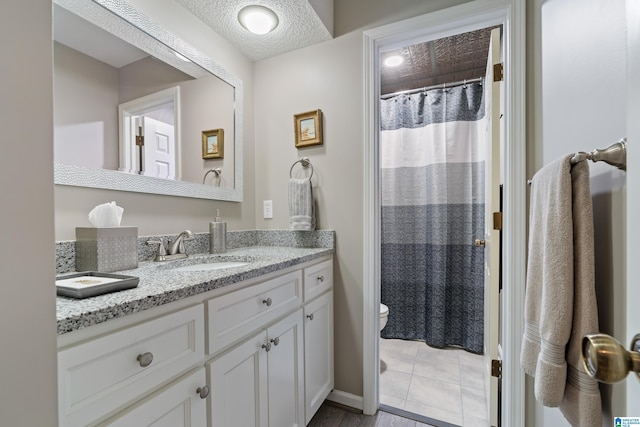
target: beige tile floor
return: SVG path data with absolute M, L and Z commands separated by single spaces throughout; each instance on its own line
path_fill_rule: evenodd
M 471 427 L 489 426 L 485 401 L 484 374 L 484 357 L 458 349 L 437 349 L 429 347 L 423 342 L 392 339 L 381 339 L 380 344 L 380 403 L 431 418 L 460 426 Z

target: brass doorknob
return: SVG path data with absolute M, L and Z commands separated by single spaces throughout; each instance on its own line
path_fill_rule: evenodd
M 477 247 L 481 247 L 479 246 L 486 247 L 486 241 L 484 240 L 479 239 L 475 239 L 474 244 Z

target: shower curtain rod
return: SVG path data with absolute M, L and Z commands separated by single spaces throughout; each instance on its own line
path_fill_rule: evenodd
M 413 89 L 382 95 L 381 95 L 380 99 L 386 99 L 395 96 L 403 94 L 409 94 L 427 91 L 432 89 L 452 87 L 471 83 L 480 82 L 484 79 L 481 77 L 472 79 L 456 81 L 455 82 L 439 84 L 425 87 L 421 88 Z

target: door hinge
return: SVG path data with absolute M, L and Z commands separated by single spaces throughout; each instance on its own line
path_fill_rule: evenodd
M 504 70 L 503 63 L 498 63 L 493 65 L 493 71 L 494 79 L 493 77 L 494 82 L 502 81 L 504 78 Z
M 491 362 L 491 375 L 494 377 L 500 378 L 502 373 L 502 364 L 501 360 L 497 360 L 493 359 Z
M 502 216 L 502 212 L 494 212 L 493 215 L 493 229 L 496 230 L 502 230 L 502 223 L 503 225 Z
M 138 131 L 135 140 L 136 142 L 136 146 L 144 146 L 144 135 L 142 126 L 138 126 Z

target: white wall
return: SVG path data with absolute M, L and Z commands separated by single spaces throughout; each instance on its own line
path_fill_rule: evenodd
M 190 229 L 194 232 L 208 232 L 208 225 L 218 207 L 226 219 L 230 230 L 251 229 L 255 228 L 254 164 L 253 117 L 253 63 L 199 20 L 172 0 L 129 0 L 128 3 L 200 51 L 213 58 L 229 71 L 238 76 L 243 81 L 244 97 L 244 201 L 240 203 L 215 201 L 208 200 L 94 189 L 55 185 L 55 240 L 75 240 L 75 226 L 90 226 L 86 215 L 95 205 L 113 200 L 125 209 L 122 225 L 139 227 L 139 236 L 176 233 L 184 229 Z M 195 143 L 200 145 L 200 138 Z
M 604 0 L 584 0 L 577 6 L 573 0 L 537 0 L 529 11 L 531 46 L 529 71 L 534 85 L 531 95 L 533 104 L 528 116 L 532 117 L 529 144 L 529 177 L 546 163 L 568 153 L 605 147 L 626 135 L 626 42 L 624 2 L 611 2 Z M 593 197 L 596 253 L 596 283 L 599 313 L 600 330 L 625 341 L 626 255 L 625 247 L 626 225 L 626 174 L 608 165 L 591 164 L 591 184 Z M 602 387 L 604 416 L 603 426 L 613 425 L 611 416 L 626 414 L 624 384 Z M 558 409 L 542 407 L 534 402 L 530 386 L 528 399 L 529 419 L 536 426 L 569 426 Z
M 5 58 L 0 69 L 0 145 L 2 152 L 0 159 L 0 196 L 3 200 L 0 227 L 0 269 L 2 273 L 0 307 L 0 426 L 57 426 L 57 415 L 55 289 L 53 283 L 55 272 L 53 240 L 53 131 L 52 84 L 51 0 L 33 0 L 26 2 L 0 2 L 0 30 Z

